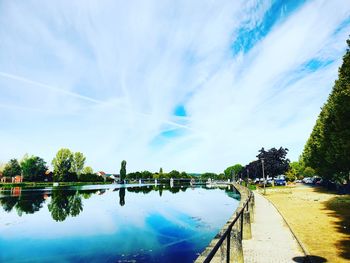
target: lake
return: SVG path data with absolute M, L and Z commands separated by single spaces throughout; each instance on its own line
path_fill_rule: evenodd
M 115 184 L 113 185 L 97 185 L 61 188 L 26 189 L 18 187 L 0 190 L 0 262 L 193 262 L 232 215 L 238 205 L 239 195 L 233 188 L 227 187 L 223 189 L 200 187 L 191 188 L 186 186 L 170 187 L 166 185 L 127 186 L 122 188 Z

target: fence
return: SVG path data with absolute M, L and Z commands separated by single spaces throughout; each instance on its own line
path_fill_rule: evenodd
M 251 228 L 250 224 L 253 219 L 254 197 L 251 191 L 244 187 L 235 185 L 237 189 L 241 194 L 241 200 L 245 200 L 243 202 L 241 201 L 236 213 L 224 227 L 225 230 L 217 236 L 207 248 L 196 261 L 197 263 L 202 262 L 206 263 L 211 261 L 220 262 L 243 262 L 242 239 L 251 239 Z M 210 246 L 215 242 L 216 240 L 216 244 L 214 246 Z M 212 259 L 215 257 L 215 260 Z M 220 253 L 218 253 L 220 249 Z

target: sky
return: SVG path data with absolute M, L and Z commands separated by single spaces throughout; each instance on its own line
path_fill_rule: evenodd
M 227 167 L 236 163 L 246 164 L 255 159 L 259 148 L 288 147 L 288 159 L 297 160 L 334 83 L 346 49 L 346 41 L 350 32 L 350 2 L 346 0 L 319 1 L 197 0 L 84 1 L 34 1 L 0 0 L 0 162 L 6 162 L 11 158 L 20 158 L 26 153 L 44 158 L 49 165 L 60 147 L 83 152 L 87 159 L 86 164 L 95 169 L 118 174 L 121 160 L 127 160 L 127 171 L 145 170 L 158 171 L 161 166 L 165 173 L 173 169 L 190 172 L 221 172 Z

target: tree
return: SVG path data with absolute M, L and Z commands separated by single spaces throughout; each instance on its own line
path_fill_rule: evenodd
M 162 175 L 163 174 L 163 170 L 164 169 L 160 168 L 159 173 L 159 175 Z
M 121 163 L 120 175 L 120 179 L 122 183 L 124 183 L 126 176 L 126 165 L 127 163 L 124 159 Z
M 86 158 L 83 154 L 84 153 L 79 152 L 75 152 L 73 158 L 73 160 L 71 168 L 71 172 L 76 173 L 74 174 L 80 175 L 83 169 Z
M 264 164 L 265 174 L 269 176 L 273 177 L 286 173 L 288 170 L 290 161 L 286 157 L 288 150 L 287 148 L 280 147 L 279 149 L 273 148 L 267 151 L 263 148 L 259 150 L 259 154 L 257 156 L 261 163 L 262 158 L 264 160 Z
M 242 173 L 243 178 L 255 179 L 256 178 L 262 178 L 262 171 L 261 162 L 260 160 L 256 160 L 249 163 L 249 164 L 244 167 L 241 173 Z
M 232 179 L 233 174 L 234 175 L 237 176 L 242 170 L 243 172 L 243 166 L 240 164 L 236 164 L 234 165 L 229 167 L 224 170 L 225 178 L 228 179 Z
M 350 39 L 347 40 L 348 48 L 343 58 L 343 63 L 339 69 L 338 74 L 338 80 L 336 80 L 332 90 L 326 102 L 322 108 L 311 134 L 304 148 L 302 156 L 306 166 L 309 166 L 315 169 L 317 174 L 327 180 L 332 180 L 336 179 L 345 180 L 350 184 L 350 49 Z
M 146 179 L 150 179 L 154 176 L 153 175 L 151 172 L 147 171 L 144 171 L 142 172 L 141 173 L 141 178 Z
M 94 173 L 92 168 L 90 166 L 86 166 L 86 168 L 85 166 L 82 172 L 84 174 L 93 174 Z
M 180 172 L 179 172 L 176 170 L 172 170 L 172 171 L 168 173 L 170 174 L 168 174 L 170 178 L 179 178 L 180 176 Z
M 302 161 L 295 161 L 290 163 L 290 171 L 298 178 L 300 178 L 304 176 L 304 169 L 305 169 L 304 165 Z
M 3 175 L 7 177 L 13 177 L 19 175 L 21 175 L 21 168 L 17 160 L 18 159 L 11 159 L 6 165 L 3 172 Z
M 187 173 L 183 171 L 182 173 L 181 171 L 180 178 L 190 178 L 190 177 Z
M 210 178 L 213 180 L 217 179 L 218 177 L 219 176 L 215 173 L 212 173 L 209 172 L 201 174 L 201 180 L 206 180 Z
M 25 158 L 21 163 L 21 168 L 24 179 L 24 180 L 29 181 L 41 181 L 44 179 L 45 173 L 47 169 L 46 162 L 41 158 L 37 156 L 32 156 Z
M 6 163 L 0 162 L 0 172 L 2 173 L 3 172 L 6 165 Z
M 306 167 L 303 173 L 305 177 L 311 177 L 315 175 L 316 173 L 316 172 L 313 168 L 309 167 Z
M 73 160 L 74 158 L 72 153 L 69 149 L 63 148 L 57 152 L 56 157 L 52 160 L 52 164 L 54 168 L 54 180 L 59 181 L 69 181 L 70 177 L 70 173 L 72 166 Z

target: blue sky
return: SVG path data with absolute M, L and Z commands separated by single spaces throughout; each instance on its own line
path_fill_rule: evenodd
M 350 29 L 350 2 L 346 0 L 318 1 L 206 1 L 200 0 L 182 1 L 20 1 L 0 1 L 0 162 L 6 162 L 12 157 L 21 158 L 25 153 L 39 155 L 50 163 L 58 149 L 64 147 L 83 152 L 87 157 L 87 164 L 98 170 L 118 173 L 121 160 L 128 160 L 128 171 L 145 170 L 157 171 L 161 166 L 165 172 L 175 169 L 191 172 L 220 171 L 235 163 L 245 164 L 255 158 L 258 149 L 283 146 L 290 149 L 289 158 L 294 160 L 298 158 L 337 76 L 337 69 L 341 63 Z

